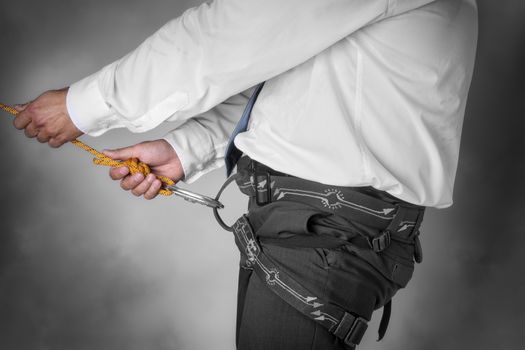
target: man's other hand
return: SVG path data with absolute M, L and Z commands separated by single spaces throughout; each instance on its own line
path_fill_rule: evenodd
M 83 134 L 73 123 L 67 110 L 66 103 L 66 98 L 68 87 L 60 90 L 53 90 L 45 92 L 33 101 L 22 105 L 16 105 L 15 108 L 19 113 L 14 120 L 13 125 L 20 130 L 25 130 L 25 135 L 31 138 L 35 138 L 42 143 L 48 143 L 52 147 L 59 147 L 65 143 L 75 139 Z
M 144 196 L 144 198 L 150 200 L 157 196 L 162 184 L 153 174 L 166 176 L 176 182 L 180 180 L 185 176 L 178 155 L 167 141 L 161 139 L 141 143 L 128 147 L 115 150 L 106 150 L 102 152 L 112 159 L 121 160 L 126 160 L 130 158 L 136 158 L 150 166 L 152 173 L 145 177 L 139 173 L 130 176 L 128 167 L 112 168 L 110 171 L 110 177 L 114 180 L 120 180 L 121 186 L 125 191 L 130 191 L 136 196 Z

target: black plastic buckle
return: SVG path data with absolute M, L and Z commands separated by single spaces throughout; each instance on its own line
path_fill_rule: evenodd
M 256 170 L 254 173 L 255 200 L 257 205 L 262 206 L 267 204 L 271 202 L 271 182 L 270 176 L 269 172 L 259 173 Z
M 340 322 L 339 326 L 334 333 L 337 335 L 340 335 L 338 333 L 342 331 L 340 328 L 348 325 L 348 323 L 352 323 L 351 324 L 350 328 L 346 334 L 343 333 L 344 337 L 343 335 L 341 338 L 347 346 L 354 348 L 360 343 L 368 327 L 368 322 L 364 319 L 360 317 L 357 317 L 348 313 L 345 313 L 342 320 Z
M 379 236 L 371 240 L 372 249 L 377 253 L 378 253 L 385 250 L 390 245 L 391 241 L 391 234 L 389 230 L 384 230 Z

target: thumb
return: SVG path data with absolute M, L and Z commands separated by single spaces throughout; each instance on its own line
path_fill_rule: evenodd
M 26 108 L 29 104 L 30 103 L 27 103 L 23 104 L 17 104 L 12 107 L 17 110 L 19 112 L 21 112 L 26 109 Z
M 126 147 L 113 150 L 103 150 L 102 153 L 109 157 L 113 159 L 120 160 L 128 160 L 126 159 L 137 157 L 136 153 L 134 152 L 134 148 L 135 147 L 131 146 L 130 147 Z

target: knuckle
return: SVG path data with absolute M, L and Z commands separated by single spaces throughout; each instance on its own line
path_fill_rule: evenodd
M 60 134 L 59 135 L 55 135 L 51 133 L 48 132 L 49 134 L 53 136 L 54 140 L 56 140 L 56 143 L 57 141 L 60 145 L 64 143 L 65 143 L 66 140 L 64 136 Z
M 24 131 L 25 135 L 29 138 L 33 138 L 37 135 L 36 134 L 32 129 L 26 128 Z
M 158 192 L 158 190 L 156 190 L 152 192 L 148 192 L 145 196 L 145 197 L 147 200 L 151 200 L 155 198 L 157 196 Z
M 25 113 L 23 114 L 35 114 L 37 112 L 38 108 L 38 103 L 36 102 L 32 102 L 28 104 L 24 111 Z
M 151 185 L 151 186 L 147 193 L 147 199 L 149 199 L 150 200 L 155 198 L 159 194 L 160 188 L 160 182 L 156 181 Z
M 41 128 L 43 128 L 45 126 L 43 122 L 42 122 L 40 118 L 33 118 L 32 121 L 36 127 Z
M 57 137 L 50 137 L 49 144 L 51 147 L 56 148 L 57 148 L 64 144 L 64 141 Z
M 154 194 L 151 190 L 150 188 L 144 195 L 144 198 L 148 200 L 152 199 L 154 195 Z
M 13 124 L 16 129 L 20 130 L 24 128 L 25 122 L 22 118 L 23 117 L 18 117 L 14 119 Z
M 50 137 L 47 133 L 40 131 L 38 132 L 37 133 L 37 139 L 40 140 L 47 141 L 51 138 Z
M 124 190 L 129 191 L 130 187 L 127 185 L 126 181 L 122 180 L 120 184 L 121 188 Z
M 110 178 L 113 180 L 118 180 L 119 178 L 115 172 L 114 170 L 110 170 L 109 173 Z
M 42 127 L 41 125 L 41 130 L 45 132 L 51 136 L 52 136 L 58 140 L 61 140 L 61 135 L 58 134 L 54 128 L 53 128 L 48 125 L 43 125 Z

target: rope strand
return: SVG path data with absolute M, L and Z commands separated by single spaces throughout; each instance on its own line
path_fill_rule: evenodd
M 97 165 L 115 167 L 128 167 L 130 174 L 142 173 L 145 177 L 152 172 L 148 164 L 142 162 L 137 158 L 131 158 L 125 161 L 115 160 L 107 156 L 77 139 L 71 141 L 71 143 L 95 156 L 93 159 L 93 163 Z M 164 187 L 166 186 L 175 185 L 174 181 L 166 176 L 156 175 L 157 179 L 161 181 Z M 5 111 L 15 116 L 19 113 L 15 108 L 0 103 L 0 108 Z M 158 193 L 165 196 L 173 195 L 172 191 L 166 188 L 161 188 Z

